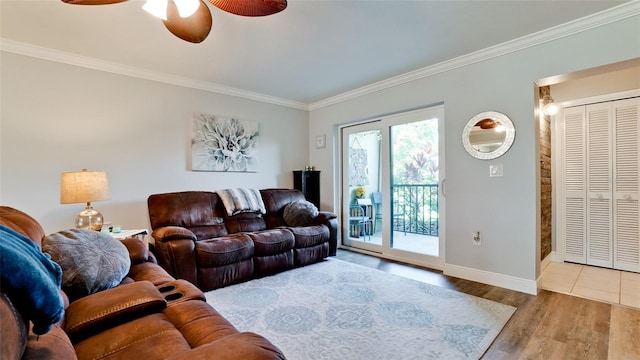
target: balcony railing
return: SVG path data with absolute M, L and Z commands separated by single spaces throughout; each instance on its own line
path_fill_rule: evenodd
M 420 185 L 393 185 L 392 189 L 394 202 L 393 205 L 394 214 L 393 219 L 393 225 L 394 231 L 405 231 L 410 233 L 433 236 L 438 236 L 439 230 L 438 207 L 438 184 L 422 184 Z

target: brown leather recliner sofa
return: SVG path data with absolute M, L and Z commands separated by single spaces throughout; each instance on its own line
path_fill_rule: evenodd
M 160 265 L 174 277 L 187 280 L 205 291 L 214 289 L 317 262 L 324 258 L 336 255 L 338 222 L 335 213 L 320 210 L 317 217 L 308 226 L 287 226 L 284 217 L 285 207 L 292 202 L 305 200 L 303 193 L 292 189 L 262 189 L 260 193 L 266 213 L 254 212 L 240 213 L 230 216 L 217 192 L 191 191 L 154 194 L 148 197 L 148 207 L 154 245 L 154 252 Z
M 64 301 L 65 313 L 63 319 L 44 335 L 35 336 L 30 320 L 34 317 L 32 310 L 25 306 L 19 296 L 3 287 L 0 296 L 1 343 L 0 360 L 23 359 L 214 359 L 286 359 L 280 350 L 260 335 L 238 331 L 212 307 L 206 303 L 203 293 L 187 281 L 174 279 L 156 263 L 154 257 L 140 240 L 132 238 L 123 241 L 129 252 L 131 261 L 130 271 L 121 284 L 108 290 L 97 292 L 69 303 L 62 289 L 60 293 Z M 0 211 L 0 224 L 12 229 L 27 237 L 40 246 L 45 233 L 39 223 L 27 214 L 13 208 L 1 206 Z

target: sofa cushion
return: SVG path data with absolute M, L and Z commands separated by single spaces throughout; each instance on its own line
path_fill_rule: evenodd
M 61 327 L 55 326 L 46 334 L 42 335 L 37 335 L 31 331 L 28 335 L 27 345 L 22 360 L 62 359 L 75 360 L 78 358 L 70 339 Z M 3 359 L 11 359 L 8 357 L 0 357 Z M 3 328 L 3 337 L 2 341 L 5 341 Z
M 106 330 L 73 345 L 81 359 L 137 359 L 142 360 L 163 359 L 175 354 L 189 351 L 191 347 L 179 330 L 163 313 L 155 313 L 122 324 Z M 184 316 L 196 317 L 200 314 L 185 313 Z
M 253 256 L 254 250 L 254 242 L 245 234 L 236 234 L 207 240 L 197 241 L 195 246 L 196 258 L 196 262 L 199 267 L 211 267 L 220 266 L 238 263 L 244 260 L 249 259 Z
M 285 206 L 284 210 L 283 217 L 285 221 L 288 226 L 305 226 L 310 225 L 314 223 L 315 219 L 318 215 L 318 210 L 316 206 L 310 202 L 302 200 L 292 202 Z
M 210 228 L 209 230 L 212 234 L 208 236 L 194 232 L 200 239 L 226 235 L 226 230 L 222 219 L 226 214 L 224 206 L 218 195 L 213 192 L 197 191 L 186 191 L 184 192 L 178 192 L 150 195 L 147 200 L 148 206 L 150 223 L 153 230 L 167 226 L 176 226 L 189 229 L 196 228 Z
M 43 242 L 43 250 L 51 255 L 52 259 L 62 267 L 62 288 L 72 301 L 84 296 L 103 290 L 111 288 L 119 284 L 128 273 L 131 263 L 128 250 L 124 244 L 108 235 L 96 231 L 80 229 L 70 229 L 46 236 Z
M 303 248 L 310 247 L 322 244 L 324 242 L 328 241 L 329 237 L 329 230 L 326 226 L 320 225 L 313 225 L 315 226 L 297 227 L 292 227 L 288 229 L 294 234 L 295 240 L 295 248 Z
M 225 223 L 228 233 L 232 234 L 236 233 L 247 232 L 254 232 L 268 229 L 261 213 L 241 213 L 236 215 L 232 216 L 225 217 Z
M 294 248 L 295 242 L 293 233 L 287 229 L 274 229 L 251 233 L 246 233 L 254 241 L 254 256 L 259 256 L 272 255 L 284 253 Z
M 26 236 L 41 247 L 41 242 L 45 234 L 44 230 L 40 224 L 31 216 L 17 209 L 5 206 L 0 206 L 0 224 L 5 225 Z
M 296 201 L 306 200 L 304 195 L 301 191 L 293 189 L 265 189 L 260 190 L 267 212 L 264 216 L 267 228 L 274 228 L 287 225 L 283 218 L 284 208 L 290 203 Z

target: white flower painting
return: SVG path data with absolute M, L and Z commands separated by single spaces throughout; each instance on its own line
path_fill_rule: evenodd
M 257 155 L 259 134 L 259 126 L 257 121 L 243 120 L 233 118 L 202 114 L 194 114 L 192 138 L 192 171 L 201 171 L 242 172 L 256 172 L 258 159 Z

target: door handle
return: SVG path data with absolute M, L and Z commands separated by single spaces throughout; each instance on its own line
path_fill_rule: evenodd
M 443 178 L 441 181 L 440 186 L 441 195 L 444 197 L 446 197 L 445 187 L 446 179 L 447 178 Z

